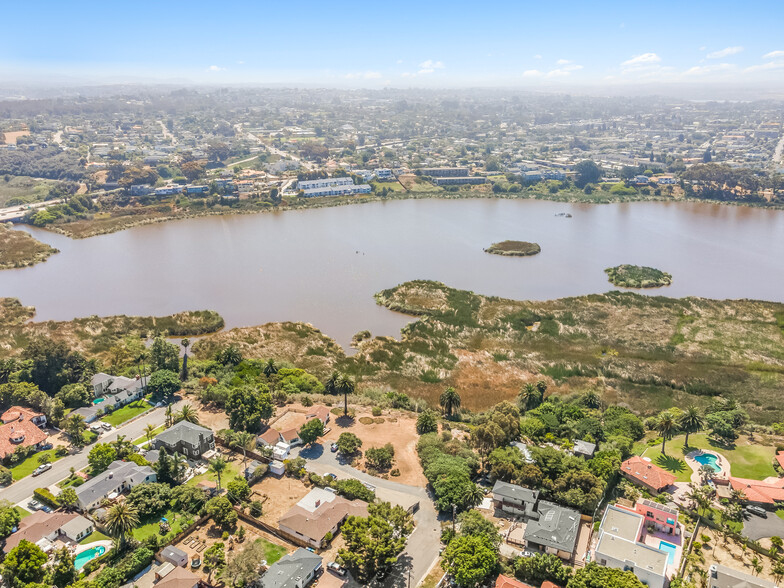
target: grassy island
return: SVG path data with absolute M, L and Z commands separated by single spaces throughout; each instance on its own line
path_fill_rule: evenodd
M 672 278 L 671 274 L 649 267 L 624 264 L 610 268 L 604 269 L 608 276 L 609 281 L 616 286 L 628 288 L 651 288 L 669 286 L 672 282 Z
M 541 252 L 541 247 L 536 243 L 521 241 L 508 240 L 495 243 L 483 251 L 488 253 L 507 256 L 530 256 L 535 255 Z
M 27 233 L 22 231 L 12 229 L 4 225 L 0 225 L 0 269 L 10 269 L 31 266 L 44 261 L 58 250 L 37 240 Z

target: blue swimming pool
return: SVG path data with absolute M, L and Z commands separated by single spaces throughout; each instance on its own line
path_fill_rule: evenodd
M 676 555 L 677 547 L 672 544 L 662 540 L 659 545 L 659 549 L 664 552 L 668 553 L 668 565 L 674 565 L 675 555 Z
M 702 453 L 695 456 L 694 459 L 699 463 L 706 466 L 711 469 L 715 472 L 720 472 L 721 468 L 718 464 L 718 458 L 716 455 L 709 453 Z
M 106 550 L 105 546 L 100 545 L 98 546 L 78 553 L 75 557 L 74 562 L 74 568 L 78 571 L 90 561 L 104 554 Z

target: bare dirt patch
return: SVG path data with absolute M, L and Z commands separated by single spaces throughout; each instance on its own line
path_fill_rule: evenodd
M 270 525 L 277 527 L 279 519 L 303 498 L 311 490 L 302 481 L 285 476 L 279 478 L 273 475 L 267 475 L 259 482 L 253 485 L 252 489 L 262 496 L 263 506 L 263 512 L 260 519 Z

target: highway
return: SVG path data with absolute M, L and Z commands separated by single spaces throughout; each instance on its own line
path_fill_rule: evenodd
M 7 222 L 20 219 L 31 209 L 37 209 L 44 208 L 51 205 L 61 203 L 63 199 L 56 199 L 43 202 L 34 203 L 21 206 L 16 206 L 0 209 L 0 222 Z
M 92 446 L 87 446 L 77 453 L 63 458 L 53 463 L 52 469 L 36 477 L 28 476 L 0 490 L 0 499 L 9 500 L 13 505 L 32 497 L 34 489 L 53 485 L 69 476 L 72 466 L 77 472 L 88 465 L 87 457 Z M 112 431 L 104 433 L 97 442 L 110 442 L 116 440 L 119 435 L 124 435 L 128 441 L 132 441 L 144 435 L 144 430 L 149 423 L 157 427 L 165 423 L 165 407 L 155 408 L 141 417 Z M 185 401 L 180 401 L 172 405 L 172 409 L 175 413 Z

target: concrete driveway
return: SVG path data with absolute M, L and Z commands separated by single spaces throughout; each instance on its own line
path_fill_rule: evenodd
M 440 516 L 435 507 L 432 497 L 426 488 L 411 486 L 371 476 L 350 466 L 336 453 L 329 451 L 329 443 L 300 448 L 299 456 L 307 460 L 306 470 L 320 474 L 333 473 L 340 479 L 354 478 L 372 485 L 376 488 L 376 493 L 379 498 L 396 504 L 396 496 L 400 494 L 418 498 L 420 507 L 414 515 L 416 527 L 408 539 L 406 547 L 392 572 L 383 584 L 388 587 L 401 588 L 417 586 L 428 573 L 439 555 L 441 527 Z
M 757 540 L 774 536 L 784 537 L 784 520 L 772 512 L 768 512 L 768 516 L 764 517 L 744 512 L 744 520 L 743 534 L 753 540 Z

